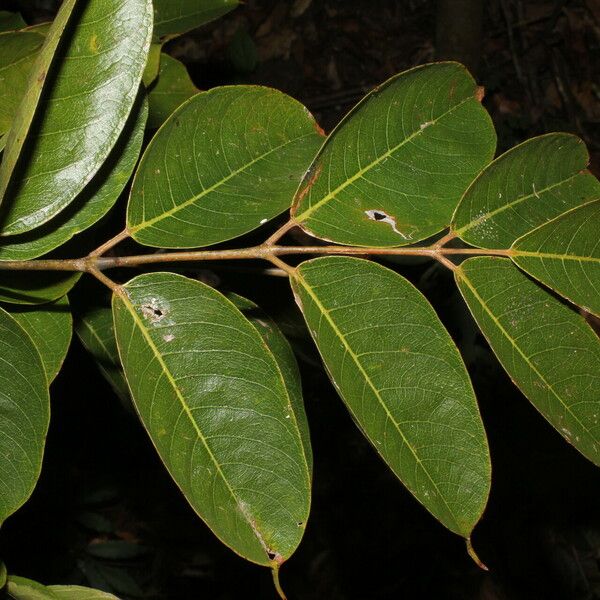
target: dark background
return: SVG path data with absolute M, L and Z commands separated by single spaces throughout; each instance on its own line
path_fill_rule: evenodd
M 483 572 L 467 556 L 463 541 L 443 528 L 412 498 L 364 441 L 320 368 L 284 279 L 215 268 L 199 275 L 256 300 L 274 316 L 292 339 L 300 360 L 315 458 L 315 475 L 312 514 L 301 546 L 282 570 L 282 583 L 291 599 L 341 599 L 590 600 L 600 598 L 600 472 L 563 441 L 510 382 L 475 329 L 446 271 L 427 263 L 391 263 L 422 290 L 432 302 L 459 345 L 474 380 L 492 451 L 493 483 L 488 509 L 473 535 L 474 546 L 491 571 Z M 397 0 L 246 0 L 245 4 L 221 20 L 169 43 L 165 50 L 185 62 L 197 86 L 202 89 L 224 83 L 259 83 L 279 88 L 307 104 L 327 132 L 364 93 L 388 77 L 411 66 L 442 58 L 458 59 L 467 64 L 486 88 L 485 103 L 498 130 L 499 152 L 535 134 L 563 130 L 579 134 L 589 146 L 596 175 L 600 148 L 600 2 L 579 0 Z M 219 543 L 188 506 L 165 471 L 141 427 L 99 375 L 94 364 L 74 338 L 64 369 L 52 387 L 52 420 L 41 480 L 30 502 L 4 525 L 0 534 L 0 552 L 10 572 L 48 583 L 85 583 L 111 591 L 123 598 L 192 599 L 274 598 L 269 571 L 245 562 Z M 57 1 L 0 1 L 0 8 L 22 9 L 28 24 L 51 19 Z

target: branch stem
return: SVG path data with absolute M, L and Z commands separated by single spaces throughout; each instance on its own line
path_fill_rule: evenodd
M 100 246 L 88 255 L 93 257 L 96 256 L 98 257 L 101 256 L 109 250 L 128 237 L 129 237 L 129 233 L 127 229 L 124 230 Z
M 21 261 L 0 261 L 0 270 L 38 270 L 79 271 L 90 272 L 94 269 L 99 271 L 119 267 L 133 267 L 150 264 L 182 262 L 262 259 L 274 262 L 272 258 L 287 255 L 340 255 L 363 256 L 423 256 L 438 260 L 449 255 L 483 255 L 510 256 L 512 251 L 507 249 L 447 248 L 423 247 L 377 248 L 330 245 L 314 246 L 270 246 L 265 244 L 258 246 L 239 249 L 213 250 L 200 250 L 176 252 L 163 252 L 151 254 L 124 256 L 98 256 L 93 253 L 88 257 L 73 259 L 45 259 Z

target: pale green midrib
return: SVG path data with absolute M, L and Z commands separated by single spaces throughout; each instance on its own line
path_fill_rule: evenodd
M 594 437 L 591 432 L 579 419 L 565 403 L 527 357 L 491 311 L 488 307 L 484 299 L 479 295 L 469 279 L 466 275 L 463 268 L 459 266 L 455 274 L 463 280 L 487 314 L 500 331 L 522 358 L 525 362 L 553 394 L 564 408 L 582 428 L 594 443 Z
M 222 179 L 218 181 L 198 194 L 166 211 L 148 220 L 142 221 L 134 226 L 128 227 L 128 231 L 133 234 L 167 218 L 187 207 L 193 204 L 205 196 L 211 193 L 255 164 L 259 162 L 273 153 L 282 149 L 289 145 L 314 134 L 309 132 L 286 142 L 275 147 L 246 163 Z
M 514 247 L 511 251 L 511 256 L 518 257 L 527 257 L 545 259 L 562 260 L 560 261 L 568 260 L 582 262 L 591 262 L 600 264 L 600 257 L 571 255 L 544 252 L 524 251 Z
M 503 205 L 479 217 L 475 220 L 470 222 L 458 229 L 452 228 L 452 231 L 459 236 L 472 228 L 504 211 L 520 204 L 525 201 L 538 196 L 567 183 L 581 175 L 581 172 L 578 172 L 567 178 L 524 196 L 519 197 L 511 202 Z
M 315 204 L 306 209 L 303 213 L 294 215 L 294 219 L 298 222 L 304 221 L 314 212 L 324 204 L 335 198 L 336 195 L 357 180 L 362 178 L 366 173 L 396 152 L 396 151 L 416 137 L 420 135 L 425 131 L 468 101 L 474 98 L 474 96 L 469 96 L 430 122 L 429 126 L 423 129 L 419 129 L 414 132 L 373 161 L 358 171 L 333 190 L 329 191 L 324 197 Z
M 233 489 L 224 474 L 218 462 L 194 418 L 187 404 L 161 355 L 138 315 L 133 305 L 125 295 L 119 295 L 119 298 L 127 308 L 137 326 L 148 344 L 159 364 L 163 370 L 177 397 L 196 434 L 201 441 L 204 447 L 235 503 L 238 508 L 243 500 L 238 499 Z M 260 549 L 265 552 L 266 545 L 256 526 L 255 526 L 248 520 L 248 516 L 244 510 L 239 511 L 245 517 L 248 528 L 258 542 Z
M 108 360 L 113 360 L 109 351 L 103 340 L 101 338 L 97 333 L 95 328 L 84 319 L 81 319 L 81 322 L 97 341 L 106 354 L 104 355 L 110 359 Z
M 348 344 L 344 336 L 335 323 L 329 312 L 314 293 L 303 277 L 296 271 L 294 276 L 304 288 L 329 323 L 335 334 L 339 338 L 349 355 L 350 355 L 388 417 L 401 437 L 402 441 L 412 454 L 416 462 L 429 480 L 438 494 L 444 504 L 459 530 L 463 530 L 453 511 L 430 474 L 421 461 L 416 451 L 404 434 L 383 400 L 379 392 L 364 369 L 357 356 Z M 347 405 L 351 412 L 354 414 L 351 408 Z M 381 456 L 387 464 L 385 457 Z

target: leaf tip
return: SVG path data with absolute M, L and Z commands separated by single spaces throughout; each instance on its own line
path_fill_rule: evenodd
M 465 539 L 466 543 L 467 553 L 479 568 L 485 571 L 489 571 L 489 569 L 481 560 L 476 553 L 473 547 L 470 537 Z

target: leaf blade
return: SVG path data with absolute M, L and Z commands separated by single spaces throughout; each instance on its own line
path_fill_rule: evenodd
M 49 383 L 51 383 L 59 372 L 68 350 L 71 341 L 73 324 L 68 299 L 64 297 L 52 303 L 33 308 L 29 307 L 18 307 L 14 306 L 7 308 L 7 311 L 28 334 L 39 352 Z
M 600 466 L 600 342 L 583 318 L 539 287 L 506 258 L 478 257 L 467 259 L 455 272 L 457 284 L 479 326 L 502 365 L 516 384 L 535 407 L 564 438 L 592 462 Z
M 228 240 L 253 230 L 288 208 L 297 185 L 321 141 L 312 115 L 298 102 L 278 91 L 256 86 L 226 86 L 198 94 L 185 103 L 166 121 L 148 146 L 135 175 L 127 211 L 127 228 L 134 239 L 144 245 L 166 248 L 201 247 Z
M 301 437 L 290 414 L 289 401 L 276 361 L 268 351 L 258 332 L 228 300 L 206 285 L 169 273 L 154 273 L 137 277 L 124 286 L 124 293 L 112 296 L 117 343 L 130 389 L 139 414 L 167 468 L 193 508 L 222 541 L 248 560 L 265 565 L 285 561 L 299 543 L 308 516 L 310 483 Z M 140 361 L 148 368 L 137 370 L 134 365 Z M 207 470 L 211 478 L 210 484 L 205 483 Z
M 144 67 L 151 37 L 152 9 L 150 0 L 91 0 L 76 7 L 65 35 L 58 29 L 65 17 L 64 12 L 73 2 L 65 2 L 49 32 L 32 73 L 29 87 L 21 104 L 7 142 L 5 159 L 0 167 L 0 196 L 11 199 L 4 207 L 2 235 L 12 235 L 29 231 L 51 219 L 68 206 L 97 172 L 119 137 L 134 103 Z M 44 90 L 44 111 L 37 110 L 42 90 Z M 72 39 L 65 38 L 74 26 Z
M 0 360 L 0 377 L 5 383 L 0 390 L 2 405 L 0 412 L 0 479 L 2 490 L 0 494 L 0 523 L 21 507 L 32 493 L 40 473 L 46 435 L 48 428 L 50 410 L 48 388 L 44 367 L 38 351 L 28 334 L 6 311 L 0 308 L 0 343 L 2 360 Z M 9 361 L 4 357 L 11 357 Z
M 175 3 L 170 0 L 154 0 L 154 34 L 159 37 L 181 34 L 214 20 L 226 14 L 238 6 L 240 0 L 204 0 L 201 4 L 195 0 L 181 0 Z
M 396 273 L 364 260 L 342 257 L 327 257 L 304 262 L 297 269 L 292 281 L 294 292 L 335 387 L 363 432 L 389 466 L 414 496 L 439 520 L 452 531 L 467 537 L 483 512 L 489 491 L 490 467 L 487 443 L 472 387 L 460 355 L 432 308 L 420 293 Z M 426 379 L 429 387 L 423 388 Z
M 589 156 L 582 140 L 570 134 L 554 133 L 532 138 L 516 146 L 493 161 L 473 182 L 464 195 L 453 217 L 452 231 L 464 241 L 474 246 L 491 249 L 509 248 L 515 240 L 538 226 L 566 211 L 600 196 L 600 183 L 585 169 L 589 161 Z
M 437 63 L 414 68 L 393 77 L 363 99 L 328 137 L 297 192 L 291 215 L 309 234 L 338 243 L 365 246 L 403 246 L 429 237 L 445 228 L 460 197 L 472 179 L 492 158 L 497 139 L 489 116 L 477 98 L 479 91 L 470 75 L 458 63 Z M 446 153 L 449 158 L 441 158 Z
M 590 312 L 600 316 L 600 242 L 597 235 L 600 222 L 600 200 L 596 200 L 566 212 L 515 241 L 512 247 L 511 258 L 523 270 L 572 302 Z
M 112 209 L 130 179 L 138 160 L 144 137 L 144 130 L 148 112 L 148 104 L 144 97 L 140 94 L 128 121 L 117 142 L 107 159 L 90 182 L 65 210 L 45 224 L 29 232 L 18 235 L 0 237 L 0 260 L 27 260 L 41 256 L 55 249 L 98 222 Z

